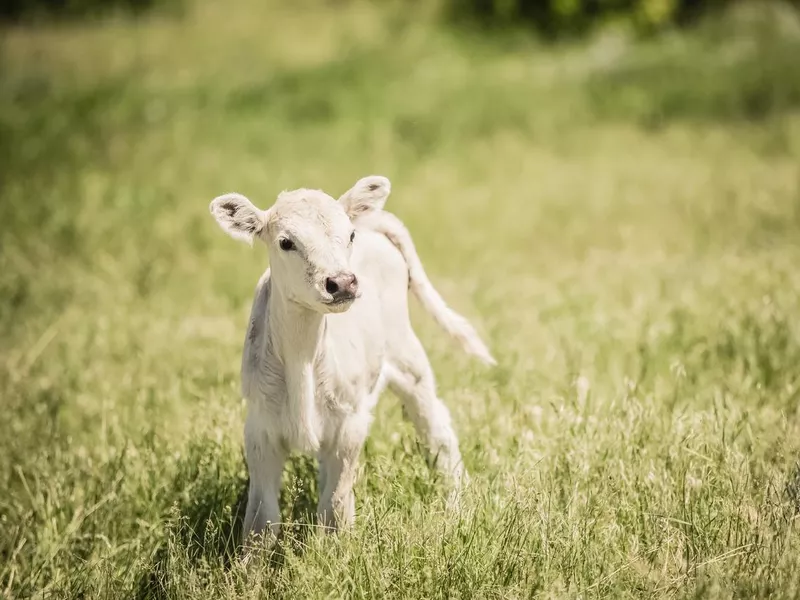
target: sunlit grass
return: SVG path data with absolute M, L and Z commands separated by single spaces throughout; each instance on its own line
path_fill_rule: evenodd
M 785 13 L 768 38 L 751 36 L 744 20 L 729 24 L 745 42 L 732 54 L 714 44 L 714 28 L 640 45 L 608 36 L 565 48 L 471 39 L 389 6 L 304 3 L 295 10 L 245 2 L 236 10 L 204 2 L 181 18 L 155 14 L 143 20 L 11 30 L 1 37 L 0 381 L 0 590 L 10 598 L 25 597 L 304 597 L 795 597 L 800 591 L 795 507 L 787 493 L 800 447 L 797 406 L 800 393 L 800 118 L 795 55 L 799 37 Z M 355 530 L 336 538 L 315 536 L 308 512 L 315 504 L 314 461 L 297 458 L 286 473 L 283 505 L 290 535 L 283 553 L 245 567 L 234 553 L 246 475 L 240 446 L 244 409 L 238 394 L 240 350 L 253 287 L 268 257 L 222 236 L 206 212 L 210 198 L 236 189 L 266 207 L 282 189 L 314 185 L 335 195 L 369 172 L 390 176 L 394 191 L 388 206 L 407 222 L 435 285 L 489 340 L 500 366 L 486 371 L 461 354 L 416 306 L 413 317 L 437 372 L 441 394 L 453 415 L 473 481 L 459 513 L 446 514 L 438 487 L 394 398 L 385 396 L 363 456 Z

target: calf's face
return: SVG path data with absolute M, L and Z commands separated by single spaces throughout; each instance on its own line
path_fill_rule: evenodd
M 211 202 L 210 211 L 222 228 L 234 237 L 251 243 L 254 238 L 262 240 L 269 248 L 273 281 L 287 299 L 321 313 L 333 313 L 346 311 L 359 295 L 358 276 L 350 269 L 350 258 L 356 235 L 351 217 L 382 207 L 389 192 L 389 182 L 385 177 L 373 176 L 361 180 L 338 200 L 318 190 L 300 189 L 280 194 L 274 205 L 266 211 L 258 209 L 243 195 L 232 193 L 219 196 Z
M 350 257 L 356 234 L 353 224 L 342 206 L 335 200 L 323 192 L 312 190 L 296 190 L 281 194 L 273 207 L 268 212 L 263 236 L 270 249 L 270 263 L 275 280 L 288 299 L 320 312 L 341 312 L 350 307 L 358 294 L 358 276 L 350 269 Z

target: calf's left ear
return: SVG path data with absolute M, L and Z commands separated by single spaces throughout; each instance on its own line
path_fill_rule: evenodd
M 343 206 L 350 217 L 354 218 L 365 213 L 382 209 L 391 191 L 391 184 L 388 178 L 377 175 L 371 175 L 358 180 L 354 186 L 340 197 L 339 201 Z
M 253 240 L 264 228 L 266 224 L 266 213 L 253 205 L 245 196 L 235 193 L 229 193 L 217 197 L 210 204 L 209 208 L 212 215 L 223 230 L 227 232 L 231 237 L 242 240 L 252 245 Z

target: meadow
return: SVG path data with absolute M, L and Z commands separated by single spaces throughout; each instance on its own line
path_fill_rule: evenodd
M 800 596 L 797 463 L 800 447 L 800 17 L 780 8 L 735 10 L 693 29 L 640 40 L 609 30 L 579 42 L 543 44 L 524 34 L 490 35 L 443 26 L 421 3 L 198 1 L 181 10 L 73 23 L 3 26 L 0 42 L 0 598 L 794 598 Z M 451 410 L 472 480 L 459 512 L 446 512 L 442 490 L 394 396 L 385 394 L 361 460 L 355 529 L 337 536 L 318 536 L 310 515 L 316 502 L 315 461 L 295 456 L 285 474 L 283 500 L 287 539 L 280 552 L 243 566 L 236 549 L 248 480 L 241 447 L 245 408 L 239 394 L 240 353 L 254 286 L 269 260 L 263 248 L 233 243 L 207 214 L 212 197 L 234 189 L 266 208 L 283 188 L 316 187 L 337 195 L 371 172 L 386 175 L 394 185 L 387 207 L 407 223 L 429 275 L 449 303 L 475 323 L 499 361 L 492 369 L 471 360 L 414 304 L 413 319 L 437 373 L 440 395 Z

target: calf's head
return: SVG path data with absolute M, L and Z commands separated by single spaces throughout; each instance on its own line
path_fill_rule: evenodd
M 389 179 L 378 176 L 371 176 L 360 180 L 338 200 L 319 190 L 299 189 L 281 193 L 272 207 L 266 210 L 257 209 L 245 196 L 234 193 L 225 194 L 214 199 L 210 205 L 210 211 L 222 228 L 233 237 L 251 243 L 256 238 L 268 245 L 273 283 L 287 299 L 321 313 L 342 312 L 348 309 L 359 294 L 358 274 L 351 269 L 350 262 L 353 245 L 357 243 L 354 222 L 358 216 L 382 208 L 390 191 Z

